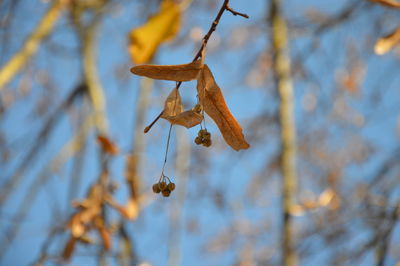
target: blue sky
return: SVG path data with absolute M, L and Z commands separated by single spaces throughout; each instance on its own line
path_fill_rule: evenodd
M 176 178 L 176 128 L 173 132 L 166 174 L 174 179 L 179 191 L 185 194 L 185 202 L 179 203 L 174 195 L 167 199 L 158 197 L 144 209 L 137 221 L 127 223 L 127 229 L 132 237 L 139 260 L 156 265 L 166 265 L 170 243 L 171 216 L 176 206 L 182 211 L 181 224 L 178 233 L 182 256 L 180 265 L 233 265 L 240 254 L 248 249 L 271 256 L 271 262 L 276 262 L 279 254 L 280 206 L 279 176 L 275 171 L 263 172 L 264 164 L 270 162 L 279 149 L 279 133 L 276 123 L 258 125 L 257 131 L 249 125 L 257 115 L 273 116 L 278 104 L 274 85 L 269 77 L 260 88 L 253 88 L 246 83 L 246 76 L 262 53 L 270 48 L 266 19 L 267 1 L 232 0 L 231 7 L 250 15 L 248 20 L 225 13 L 209 44 L 219 40 L 219 45 L 214 49 L 209 49 L 206 60 L 223 92 L 230 109 L 242 125 L 245 135 L 263 135 L 262 139 L 249 143 L 253 146 L 247 151 L 235 152 L 225 144 L 216 126 L 208 119 L 207 124 L 215 145 L 210 149 L 194 146 L 193 141 L 198 129 L 190 129 L 182 140 L 191 143 L 190 163 L 186 188 L 179 187 L 184 181 Z M 329 136 L 324 144 L 333 151 L 345 149 L 351 136 L 359 136 L 375 149 L 373 156 L 360 165 L 352 164 L 344 170 L 344 186 L 348 188 L 368 181 L 375 171 L 398 145 L 399 136 L 395 132 L 400 110 L 399 99 L 398 52 L 379 57 L 373 54 L 373 43 L 377 36 L 382 36 L 400 24 L 400 19 L 385 9 L 374 7 L 361 12 L 349 22 L 339 25 L 319 36 L 302 35 L 292 31 L 291 52 L 294 58 L 308 50 L 313 42 L 319 42 L 319 47 L 303 62 L 315 79 L 296 79 L 295 86 L 296 109 L 295 114 L 299 137 L 327 127 Z M 0 165 L 2 179 L 9 177 L 19 164 L 41 128 L 45 119 L 34 114 L 37 101 L 52 95 L 47 117 L 81 78 L 77 39 L 64 17 L 57 25 L 55 32 L 26 68 L 34 74 L 27 75 L 32 87 L 27 96 L 14 104 L 1 118 L 0 127 L 14 151 L 12 159 L 9 163 Z M 100 76 L 105 92 L 111 137 L 123 151 L 111 161 L 111 177 L 121 185 L 115 196 L 118 201 L 124 202 L 128 196 L 123 175 L 125 157 L 130 150 L 140 78 L 127 73 L 132 65 L 127 52 L 127 33 L 145 21 L 136 1 L 125 1 L 113 14 L 104 18 L 98 40 L 98 63 Z M 73 210 L 66 202 L 70 176 L 74 166 L 70 159 L 59 172 L 50 175 L 31 207 L 19 233 L 2 261 L 2 265 L 26 265 L 34 261 L 45 237 L 51 228 L 63 225 Z M 12 222 L 12 217 L 36 177 L 73 134 L 76 129 L 71 129 L 71 119 L 76 113 L 63 114 L 51 136 L 46 139 L 43 150 L 24 176 L 24 181 L 1 209 L 1 226 L 3 233 Z M 196 26 L 206 32 L 219 7 L 219 1 L 213 10 L 204 7 L 205 3 L 194 0 L 192 5 L 185 13 L 181 30 L 176 41 L 162 46 L 155 57 L 156 64 L 176 64 L 189 62 L 200 46 L 190 39 L 190 30 Z M 146 144 L 140 171 L 143 191 L 148 191 L 160 174 L 169 125 L 166 121 L 159 121 L 145 137 Z M 2 58 L 1 64 L 14 53 L 37 23 L 48 4 L 23 0 L 13 22 L 13 33 L 9 40 L 7 53 Z M 347 48 L 353 44 L 359 56 L 365 63 L 366 79 L 362 82 L 360 95 L 354 97 L 339 90 L 335 76 L 348 60 Z M 285 12 L 291 23 L 302 25 L 304 11 L 314 8 L 330 15 L 340 12 L 348 1 L 292 1 L 285 1 Z M 95 135 L 91 132 L 87 146 L 82 179 L 76 196 L 83 198 L 88 188 L 96 179 L 99 173 Z M 164 99 L 174 85 L 173 82 L 155 81 L 145 121 L 150 122 L 162 109 Z M 334 248 L 320 249 L 325 243 L 320 236 L 308 241 L 316 255 L 305 257 L 304 265 L 320 265 L 332 259 Z M 361 127 L 344 120 L 332 118 L 332 107 L 337 99 L 342 100 L 349 106 L 348 118 L 355 114 L 362 114 L 367 122 Z M 299 176 L 302 189 L 321 193 L 324 187 L 317 183 L 326 176 L 306 176 L 307 165 L 299 158 Z M 70 265 L 96 265 L 97 247 L 80 246 Z M 250 34 L 243 47 L 228 49 L 234 28 L 246 27 Z M 261 195 L 252 200 L 247 193 L 250 184 L 260 172 L 265 174 Z M 214 237 L 224 232 L 232 238 L 226 246 L 222 243 L 219 252 L 206 252 Z M 181 92 L 186 103 L 195 104 L 195 82 L 182 85 Z M 370 235 L 368 229 L 361 223 L 347 226 L 357 241 Z M 317 96 L 317 110 L 311 113 L 304 110 L 301 103 L 306 93 Z M 63 233 L 56 238 L 50 249 L 51 254 L 58 255 L 67 238 Z M 51 94 L 40 83 L 40 74 L 49 71 L 54 89 Z M 73 51 L 66 55 L 49 51 L 52 43 Z M 16 91 L 24 77 L 19 75 L 5 91 Z M 372 265 L 374 257 L 371 251 L 358 262 L 364 265 Z M 116 67 L 126 69 L 125 79 L 117 79 Z M 372 26 L 382 15 L 386 16 L 377 32 Z M 311 216 L 295 218 L 297 226 L 308 222 Z M 393 243 L 399 243 L 400 233 L 398 227 L 393 234 Z M 254 237 L 251 230 L 260 227 L 264 229 L 259 237 Z M 215 198 L 222 193 L 222 207 L 216 207 Z M 355 245 L 351 242 L 338 244 L 337 249 Z M 242 225 L 249 230 L 241 233 L 237 225 Z M 111 222 L 118 216 L 111 210 Z M 393 197 L 398 199 L 398 193 L 394 190 Z M 116 262 L 109 257 L 110 266 Z M 155 11 L 157 6 L 148 8 Z

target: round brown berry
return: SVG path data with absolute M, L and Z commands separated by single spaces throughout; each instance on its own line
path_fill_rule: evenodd
M 167 187 L 169 191 L 171 191 L 172 192 L 175 188 L 176 187 L 174 183 L 170 182 L 172 183 L 169 183 Z
M 171 192 L 170 190 L 166 189 L 162 191 L 162 195 L 165 197 L 169 197 Z
M 206 131 L 207 130 L 202 129 L 200 131 L 199 129 L 198 136 L 201 137 L 202 137 Z
M 163 182 L 158 183 L 159 188 L 162 192 L 163 191 L 167 188 L 167 185 L 165 181 L 161 181 Z
M 202 139 L 200 137 L 196 137 L 194 142 L 198 145 L 200 145 L 202 143 Z
M 210 147 L 212 143 L 211 139 L 205 139 L 203 142 L 203 146 L 208 147 Z
M 161 191 L 160 187 L 159 189 L 159 184 L 157 183 L 155 184 L 153 184 L 152 189 L 154 193 L 160 193 Z

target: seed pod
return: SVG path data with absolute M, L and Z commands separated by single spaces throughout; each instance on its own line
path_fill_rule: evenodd
M 198 136 L 201 137 L 202 137 L 206 131 L 206 130 L 201 129 L 200 131 L 199 129 Z
M 162 195 L 165 197 L 169 197 L 171 192 L 170 190 L 166 189 L 162 191 Z
M 202 143 L 202 139 L 200 137 L 196 137 L 194 141 L 197 145 L 203 144 Z
M 153 184 L 152 189 L 154 193 L 160 193 L 161 191 L 159 187 L 159 184 L 155 183 L 157 184 Z
M 211 139 L 205 139 L 203 142 L 203 146 L 208 147 L 210 147 L 212 143 Z
M 161 191 L 164 191 L 167 187 L 167 185 L 165 181 L 161 181 L 163 182 L 158 183 L 158 186 Z
M 167 189 L 172 192 L 175 188 L 175 186 L 176 188 L 175 183 L 172 182 L 168 184 Z

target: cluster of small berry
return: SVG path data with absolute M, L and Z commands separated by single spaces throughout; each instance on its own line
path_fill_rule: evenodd
M 205 129 L 200 129 L 198 133 L 198 136 L 196 137 L 194 142 L 198 145 L 200 145 L 200 144 L 206 147 L 210 147 L 212 143 L 211 138 L 211 133 L 209 132 Z
M 158 183 L 153 184 L 152 189 L 154 193 L 160 193 L 165 197 L 169 197 L 170 193 L 175 189 L 175 183 L 171 182 L 169 179 L 163 178 L 163 180 L 158 182 Z

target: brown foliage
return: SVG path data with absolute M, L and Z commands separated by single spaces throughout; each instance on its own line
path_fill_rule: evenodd
M 198 80 L 197 89 L 201 104 L 202 104 L 205 111 L 214 121 L 217 125 L 226 142 L 235 150 L 246 149 L 251 146 L 245 140 L 241 127 L 228 108 L 222 93 L 218 85 L 217 85 L 211 72 L 206 64 L 199 76 Z

